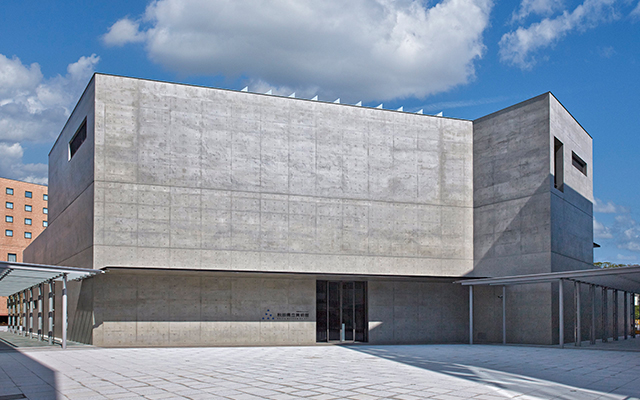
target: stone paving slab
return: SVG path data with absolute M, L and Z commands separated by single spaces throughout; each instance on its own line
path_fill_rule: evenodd
M 24 349 L 0 352 L 0 398 L 57 399 L 270 399 L 435 399 L 449 400 L 472 399 L 627 399 L 640 398 L 640 353 L 632 352 L 487 345 L 413 345 L 409 346 L 347 346 L 196 348 L 132 348 L 128 349 L 72 348 L 65 351 L 56 348 Z

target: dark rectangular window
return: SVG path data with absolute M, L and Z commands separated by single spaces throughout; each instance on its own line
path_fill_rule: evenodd
M 48 201 L 48 195 L 46 194 L 43 195 L 43 200 L 46 201 Z
M 32 225 L 32 219 L 28 218 L 25 218 L 25 221 L 24 221 L 26 225 Z
M 12 223 L 13 221 L 13 216 L 5 216 L 5 221 L 9 223 Z
M 44 214 L 48 214 L 48 208 L 43 208 L 43 212 Z
M 13 208 L 13 203 L 11 202 L 6 202 L 5 205 L 7 209 L 13 209 L 14 207 Z
M 32 198 L 32 192 L 30 191 L 25 191 L 25 197 L 28 198 Z
M 9 195 L 13 195 L 14 191 L 12 188 L 6 188 L 6 194 Z
M 48 221 L 43 221 L 43 227 L 47 227 L 48 225 Z
M 73 157 L 80 147 L 85 140 L 87 135 L 86 124 L 86 119 L 85 119 L 69 143 L 69 161 Z
M 25 211 L 30 212 L 32 211 L 32 206 L 30 205 L 25 205 Z
M 7 230 L 9 229 L 5 230 L 5 235 L 11 237 L 13 236 L 13 230 Z
M 24 232 L 24 237 L 28 239 L 31 239 L 32 237 L 32 233 L 30 232 Z
M 572 153 L 572 165 L 576 168 L 582 173 L 586 176 L 587 176 L 587 164 L 578 156 L 573 152 Z
M 554 138 L 554 187 L 562 192 L 563 190 L 563 143 L 556 138 Z
M 16 262 L 17 260 L 17 255 L 13 253 L 8 253 L 7 260 L 7 261 L 12 262 Z

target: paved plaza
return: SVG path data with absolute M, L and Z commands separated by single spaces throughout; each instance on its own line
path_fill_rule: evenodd
M 640 352 L 628 351 L 485 345 L 341 346 L 326 345 L 309 347 L 137 348 L 108 349 L 78 346 L 63 350 L 54 347 L 13 349 L 7 346 L 0 350 L 0 399 L 206 399 L 299 399 L 373 399 L 380 398 L 403 399 L 495 399 L 506 398 L 529 399 L 627 399 L 640 397 Z

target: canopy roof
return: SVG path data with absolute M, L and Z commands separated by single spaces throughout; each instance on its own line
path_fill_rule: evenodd
M 561 272 L 547 273 L 476 279 L 461 280 L 456 282 L 465 286 L 474 285 L 513 285 L 533 283 L 551 282 L 563 279 L 585 283 L 629 292 L 640 293 L 640 266 L 628 266 L 616 268 L 595 269 Z
M 70 267 L 35 264 L 23 263 L 0 261 L 0 296 L 8 296 L 50 280 L 60 280 L 66 274 L 68 280 L 82 279 L 89 276 L 98 274 L 104 272 L 100 270 L 85 269 Z

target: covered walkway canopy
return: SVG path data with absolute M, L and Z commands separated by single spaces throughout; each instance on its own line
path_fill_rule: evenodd
M 562 348 L 564 344 L 564 295 L 562 281 L 568 281 L 573 282 L 576 289 L 582 284 L 589 284 L 592 311 L 590 343 L 595 344 L 595 287 L 601 287 L 604 295 L 609 290 L 613 290 L 614 299 L 617 303 L 618 291 L 622 291 L 624 295 L 624 337 L 627 338 L 627 331 L 629 327 L 628 319 L 631 315 L 631 335 L 635 338 L 634 316 L 633 307 L 635 294 L 640 293 L 640 266 L 626 266 L 628 267 L 610 268 L 534 274 L 511 276 L 462 280 L 455 282 L 465 286 L 469 286 L 469 299 L 470 343 L 473 344 L 473 287 L 480 285 L 503 286 L 502 301 L 503 343 L 506 343 L 506 286 L 527 284 L 559 282 L 559 343 Z M 576 316 L 575 343 L 579 347 L 581 342 L 580 297 L 580 290 L 575 290 L 575 308 Z M 603 342 L 607 342 L 607 296 L 603 296 Z M 617 307 L 614 307 L 612 320 L 613 324 L 613 340 L 618 340 Z
M 66 349 L 67 335 L 67 280 L 78 280 L 104 272 L 99 270 L 85 269 L 70 267 L 23 263 L 0 261 L 0 296 L 8 296 L 9 324 L 11 332 L 32 336 L 36 334 L 40 340 L 44 340 L 43 325 L 43 305 L 44 283 L 48 284 L 49 301 L 48 306 L 48 342 L 53 343 L 54 305 L 54 281 L 62 281 L 62 347 Z M 35 328 L 34 315 L 37 307 L 37 332 Z M 34 288 L 38 291 L 37 297 L 34 297 Z

